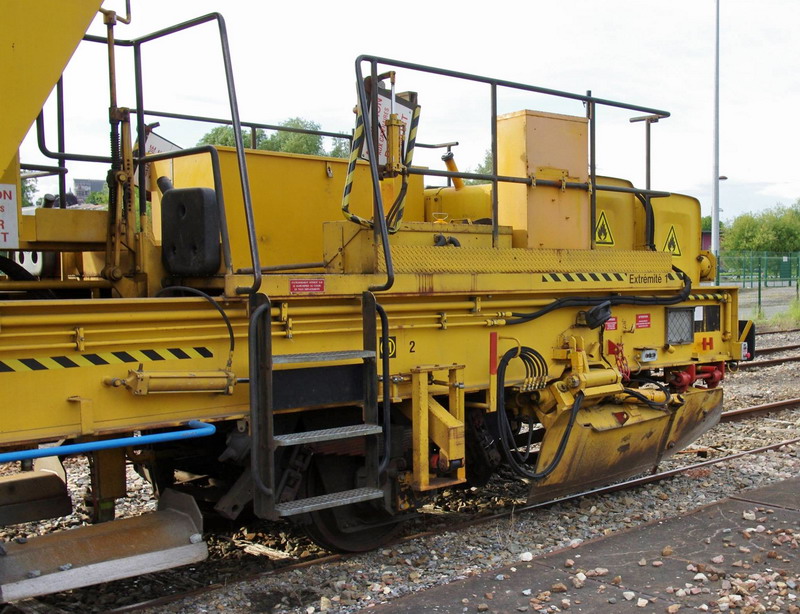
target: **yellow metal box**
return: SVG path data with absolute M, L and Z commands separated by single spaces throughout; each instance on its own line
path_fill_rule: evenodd
M 588 122 L 587 118 L 537 112 L 526 110 L 500 116 L 497 123 L 498 147 L 498 172 L 502 175 L 585 183 L 588 179 Z M 498 186 L 499 224 L 512 226 L 515 231 L 515 247 L 544 248 L 589 249 L 591 234 L 590 208 L 588 191 L 547 186 L 530 186 L 502 182 Z

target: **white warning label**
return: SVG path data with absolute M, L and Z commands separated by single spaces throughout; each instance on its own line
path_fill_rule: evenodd
M 18 213 L 17 208 L 17 188 L 15 184 L 0 184 L 0 250 L 13 249 L 19 249 L 19 244 Z

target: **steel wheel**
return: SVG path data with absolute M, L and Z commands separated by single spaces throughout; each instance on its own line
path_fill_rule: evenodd
M 386 511 L 379 500 L 310 512 L 310 523 L 304 526 L 305 531 L 314 542 L 327 549 L 344 552 L 361 552 L 375 549 L 386 543 L 395 536 L 402 526 L 402 522 Z M 355 488 L 361 458 L 327 455 L 314 457 L 305 475 L 305 496 L 310 497 Z

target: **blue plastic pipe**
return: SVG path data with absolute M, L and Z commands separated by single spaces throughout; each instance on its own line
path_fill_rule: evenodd
M 135 437 L 128 437 L 75 444 L 10 452 L 0 454 L 0 463 L 12 462 L 51 456 L 64 456 L 74 454 L 81 454 L 99 450 L 133 446 L 136 447 L 150 444 L 209 436 L 216 432 L 216 427 L 212 424 L 208 424 L 197 420 L 193 420 L 186 423 L 190 430 L 184 430 L 153 434 Z

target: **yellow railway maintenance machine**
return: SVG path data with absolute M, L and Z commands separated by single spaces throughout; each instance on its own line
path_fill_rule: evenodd
M 185 564 L 206 557 L 200 509 L 234 519 L 244 512 L 271 519 L 290 517 L 327 548 L 356 551 L 373 548 L 389 539 L 425 496 L 445 487 L 485 484 L 498 467 L 507 467 L 531 482 L 530 500 L 550 499 L 651 469 L 715 424 L 720 414 L 725 366 L 752 355 L 753 327 L 738 320 L 736 288 L 711 286 L 715 258 L 700 249 L 700 207 L 695 198 L 643 189 L 595 173 L 595 112 L 605 105 L 662 118 L 664 111 L 364 55 L 356 61 L 358 104 L 350 160 L 244 149 L 223 19 L 215 13 L 129 41 L 115 38 L 115 23 L 131 19 L 100 8 L 98 0 L 74 1 L 67 13 L 57 0 L 11 1 L 2 32 L 1 63 L 16 94 L 0 99 L 0 215 L 4 278 L 0 283 L 0 375 L 3 399 L 0 421 L 1 462 L 24 469 L 0 481 L 0 522 L 7 524 L 67 514 L 71 508 L 59 457 L 85 454 L 90 464 L 92 525 L 0 547 L 0 590 L 7 601 Z M 146 121 L 185 114 L 146 111 L 141 48 L 155 40 L 204 24 L 220 34 L 236 148 L 206 147 L 158 152 Z M 484 84 L 492 97 L 492 174 L 459 173 L 450 152 L 439 170 L 412 165 L 420 111 L 416 94 L 395 92 L 395 84 L 410 70 Z M 80 155 L 65 148 L 61 74 L 80 40 L 109 48 L 111 151 Z M 110 201 L 107 211 L 57 206 L 21 212 L 20 173 L 63 173 L 71 160 L 91 160 L 109 167 Z M 508 88 L 583 102 L 588 113 L 581 117 L 524 111 L 497 116 L 497 89 Z M 126 495 L 126 462 L 152 481 L 160 499 L 158 512 L 113 521 L 115 499 Z M 116 94 L 115 55 L 134 53 L 136 108 L 119 106 Z M 52 168 L 20 164 L 18 146 L 36 119 L 40 149 L 54 160 Z M 58 148 L 49 150 L 40 109 L 54 86 L 58 94 Z M 35 275 L 18 264 L 24 254 L 50 254 L 50 263 Z M 104 13 L 107 37 L 83 35 L 98 8 Z M 452 186 L 425 188 L 424 177 L 448 178 Z M 463 178 L 489 180 L 465 186 Z

